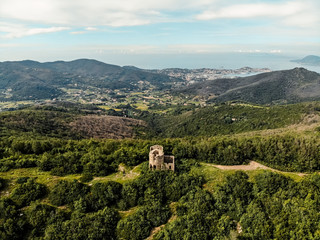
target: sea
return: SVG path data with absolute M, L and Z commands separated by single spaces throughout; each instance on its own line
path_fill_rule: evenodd
M 183 68 L 191 69 L 202 68 L 227 69 L 238 69 L 243 67 L 260 68 L 268 68 L 272 70 L 281 70 L 292 69 L 296 67 L 301 67 L 320 73 L 320 66 L 302 65 L 291 60 L 303 59 L 307 55 L 290 55 L 280 54 L 258 53 L 215 53 L 213 54 L 151 54 L 140 55 L 129 54 L 124 57 L 113 56 L 112 59 L 103 59 L 104 62 L 112 62 L 113 64 L 134 66 L 145 69 Z

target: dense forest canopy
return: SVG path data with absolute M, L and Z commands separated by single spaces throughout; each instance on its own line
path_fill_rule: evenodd
M 124 106 L 121 111 L 102 110 L 92 106 L 69 105 L 65 106 L 39 106 L 0 114 L 0 239 L 147 239 L 253 239 L 318 239 L 320 235 L 319 216 L 320 209 L 319 174 L 320 168 L 319 103 L 314 102 L 282 106 L 258 106 L 231 103 L 214 105 L 201 108 L 194 106 L 177 106 L 164 113 L 154 107 L 153 111 L 143 111 Z M 72 124 L 80 118 L 83 122 L 88 116 L 93 119 L 110 115 L 121 115 L 109 121 L 120 120 L 132 131 L 131 138 L 117 139 L 91 138 Z M 150 145 L 161 144 L 167 154 L 174 155 L 176 160 L 176 171 L 149 171 L 147 163 Z M 218 170 L 214 164 L 225 165 L 246 165 L 251 161 L 256 161 L 274 169 L 243 172 Z M 134 126 L 133 120 L 142 121 Z
M 249 179 L 248 175 L 243 172 L 228 174 L 214 187 L 214 191 L 206 191 L 207 176 L 195 171 L 201 162 L 232 165 L 245 164 L 250 160 L 256 160 L 269 166 L 288 171 L 301 171 L 308 172 L 319 171 L 319 138 L 315 136 L 281 135 L 267 136 L 247 136 L 150 140 L 64 140 L 58 139 L 34 140 L 12 138 L 1 141 L 0 210 L 0 229 L 1 239 L 146 239 L 156 227 L 164 225 L 160 230 L 154 233 L 153 239 L 223 239 L 234 235 L 241 239 L 290 239 L 317 239 L 319 232 L 318 220 L 320 207 L 318 187 L 320 180 L 318 174 L 307 176 L 298 182 L 281 174 L 268 171 L 262 172 Z M 166 171 L 149 171 L 146 163 L 149 147 L 155 143 L 162 144 L 167 152 L 175 155 L 178 160 L 175 173 Z M 124 173 L 118 173 L 118 167 L 122 164 L 133 167 L 140 164 L 139 174 L 134 178 L 121 182 L 106 178 L 112 174 L 132 174 L 130 168 Z M 12 176 L 17 169 L 31 172 L 35 169 L 46 174 L 47 179 L 59 178 L 52 183 L 37 175 L 29 177 Z M 99 182 L 93 179 L 107 179 Z

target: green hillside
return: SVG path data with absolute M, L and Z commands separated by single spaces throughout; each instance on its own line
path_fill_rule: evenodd
M 152 125 L 151 128 L 155 130 L 155 133 L 162 137 L 175 137 L 198 136 L 211 136 L 232 134 L 246 132 L 261 130 L 281 128 L 301 121 L 308 114 L 318 114 L 320 109 L 318 103 L 297 104 L 282 106 L 270 106 L 272 107 L 238 104 L 224 104 L 199 108 L 180 114 L 167 114 L 159 116 L 155 116 L 147 121 Z
M 319 229 L 318 225 L 320 204 L 318 187 L 320 179 L 318 174 L 291 178 L 275 172 L 257 170 L 252 172 L 228 171 L 219 170 L 200 163 L 202 161 L 220 164 L 244 164 L 250 159 L 260 160 L 269 166 L 276 163 L 285 170 L 297 171 L 319 171 L 320 167 L 318 163 L 320 142 L 319 136 L 307 136 L 293 134 L 262 137 L 245 137 L 241 136 L 217 138 L 164 139 L 156 141 L 138 140 L 71 140 L 49 139 L 36 141 L 28 139 L 4 139 L 0 142 L 2 158 L 0 162 L 0 239 L 120 239 L 145 239 L 151 235 L 151 239 L 184 239 L 185 235 L 192 239 L 223 239 L 227 238 L 262 239 L 283 238 L 316 239 Z M 157 143 L 164 145 L 166 153 L 175 155 L 177 160 L 177 171 L 149 171 L 147 162 L 149 146 Z M 304 238 L 306 228 L 308 238 Z M 137 170 L 131 167 L 139 165 Z M 123 170 L 117 170 L 120 164 Z
M 84 59 L 80 59 L 69 62 L 65 62 L 61 61 L 57 62 L 41 63 L 33 61 L 5 62 L 0 62 L 0 100 L 5 101 L 52 99 L 63 96 L 64 92 L 60 89 L 67 88 L 85 90 L 89 88 L 101 88 L 107 90 L 117 90 L 124 89 L 128 91 L 135 91 L 148 88 L 153 88 L 159 90 L 169 89 L 175 82 L 181 82 L 181 79 L 170 77 L 165 75 L 147 72 L 139 69 L 130 69 L 104 63 L 94 60 Z
M 309 71 L 303 68 L 296 68 L 291 70 L 276 71 L 267 73 L 264 73 L 248 77 L 231 79 L 219 79 L 210 81 L 206 81 L 191 85 L 184 89 L 175 91 L 178 93 L 209 98 L 210 102 L 243 101 L 258 104 L 274 104 L 295 103 L 305 101 L 320 100 L 320 76 L 318 73 Z
M 0 136 L 4 137 L 13 136 L 31 136 L 35 138 L 52 137 L 73 139 L 90 138 L 110 138 L 114 139 L 125 138 L 142 138 L 146 139 L 155 138 L 201 136 L 209 137 L 272 129 L 282 128 L 302 122 L 306 118 L 319 115 L 320 104 L 316 102 L 311 103 L 305 103 L 282 106 L 265 106 L 231 103 L 202 107 L 190 106 L 182 107 L 178 106 L 165 113 L 160 113 L 149 111 L 143 111 L 131 108 L 127 111 L 121 112 L 109 111 L 105 111 L 95 106 L 89 105 L 77 105 L 69 103 L 58 103 L 58 105 L 46 105 L 7 112 L 0 113 Z M 129 113 L 131 114 L 131 118 L 125 116 Z M 115 114 L 119 116 L 111 116 L 106 114 Z
M 0 239 L 79 239 L 113 239 L 117 240 L 170 239 L 317 239 L 319 235 L 320 207 L 319 177 L 320 163 L 319 103 L 315 102 L 272 107 L 238 104 L 224 104 L 204 107 L 188 106 L 176 106 L 165 112 L 131 110 L 135 118 L 108 116 L 106 112 L 92 105 L 82 105 L 62 102 L 55 105 L 44 105 L 0 114 Z M 176 171 L 149 171 L 148 166 L 149 147 L 156 144 L 162 145 L 166 154 L 174 155 Z M 239 171 L 218 169 L 215 165 L 247 165 L 252 160 L 268 166 L 270 170 L 255 170 Z M 102 132 L 110 135 L 98 135 Z M 122 137 L 126 139 L 109 139 Z

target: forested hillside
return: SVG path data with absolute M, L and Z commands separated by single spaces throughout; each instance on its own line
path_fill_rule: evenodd
M 144 111 L 137 109 L 133 109 L 130 105 L 117 112 L 112 109 L 106 111 L 96 106 L 90 105 L 86 106 L 61 103 L 57 105 L 44 105 L 35 107 L 31 107 L 21 110 L 0 113 L 0 136 L 32 136 L 38 138 L 43 136 L 74 139 L 89 138 L 110 138 L 114 139 L 129 138 L 158 138 L 171 137 L 204 136 L 208 137 L 212 136 L 233 134 L 261 130 L 281 128 L 294 124 L 299 123 L 308 116 L 316 116 L 319 114 L 320 104 L 316 102 L 309 103 L 297 104 L 282 106 L 264 106 L 232 103 L 215 105 L 203 107 L 191 106 L 173 106 L 171 110 L 163 113 L 155 111 Z
M 306 115 L 315 114 L 319 113 L 320 106 L 316 103 L 298 104 L 282 106 L 274 106 L 270 107 L 239 104 L 224 104 L 193 109 L 188 111 L 181 112 L 177 111 L 170 114 L 160 115 L 149 115 L 143 118 L 147 121 L 155 132 L 155 136 L 166 137 L 206 136 L 210 136 L 232 134 L 259 130 L 274 129 L 301 122 Z
M 206 81 L 191 85 L 184 89 L 179 89 L 175 92 L 196 96 L 209 97 L 210 101 L 217 102 L 235 101 L 240 101 L 258 104 L 282 104 L 316 100 L 320 99 L 319 91 L 320 87 L 320 75 L 315 72 L 309 71 L 303 68 L 296 68 L 291 70 L 275 71 L 268 73 L 264 73 L 248 77 L 229 79 L 219 79 L 210 81 Z
M 268 72 L 247 77 L 227 78 L 208 80 L 204 77 L 198 78 L 192 72 L 189 78 L 184 78 L 183 69 L 178 70 L 182 74 L 177 73 L 172 76 L 166 72 L 145 70 L 134 67 L 122 67 L 88 59 L 80 59 L 68 62 L 61 61 L 41 63 L 29 60 L 13 62 L 0 62 L 0 101 L 41 101 L 51 99 L 70 100 L 85 102 L 97 102 L 102 104 L 109 100 L 116 101 L 119 96 L 133 97 L 142 92 L 149 99 L 155 99 L 154 95 L 163 94 L 166 90 L 171 97 L 179 95 L 190 100 L 194 98 L 199 98 L 209 102 L 217 102 L 238 101 L 259 104 L 281 104 L 320 100 L 320 74 L 302 68 L 287 70 Z M 207 79 L 213 77 L 208 74 Z M 195 79 L 190 82 L 190 78 Z
M 153 239 L 184 239 L 185 235 L 192 239 L 223 239 L 227 237 L 243 239 L 250 238 L 265 239 L 282 238 L 316 239 L 319 231 L 318 225 L 320 205 L 318 187 L 320 179 L 318 174 L 307 176 L 298 182 L 277 173 L 259 171 L 250 177 L 244 172 L 225 173 L 215 170 L 214 175 L 220 175 L 220 179 L 205 172 L 200 162 L 206 162 L 222 164 L 244 164 L 253 159 L 274 167 L 288 171 L 302 171 L 311 172 L 320 170 L 319 157 L 320 137 L 304 137 L 292 134 L 261 137 L 205 138 L 149 140 L 69 140 L 49 139 L 45 140 L 11 139 L 1 141 L 0 195 L 0 233 L 1 239 L 141 239 L 146 239 L 157 226 L 165 225 L 153 234 Z M 147 162 L 149 147 L 155 143 L 164 145 L 166 153 L 176 155 L 177 171 L 149 171 Z M 128 166 L 124 169 L 118 170 L 119 165 Z M 137 171 L 131 167 L 140 164 Z
M 319 235 L 320 201 L 319 183 L 320 159 L 319 102 L 280 106 L 261 106 L 230 103 L 203 107 L 191 105 L 171 107 L 166 113 L 155 109 L 148 111 L 128 108 L 118 112 L 112 109 L 103 110 L 93 105 L 84 106 L 70 103 L 48 104 L 0 114 L 0 239 L 137 239 L 290 239 L 317 239 Z M 148 166 L 149 147 L 156 144 L 162 145 L 166 154 L 175 155 L 176 171 L 149 171 Z M 244 165 L 253 160 L 268 166 L 271 170 L 255 170 L 244 172 L 216 169 L 213 164 L 226 165 Z M 106 114 L 130 114 L 133 118 L 106 115 Z
M 52 99 L 59 97 L 65 93 L 62 88 L 80 89 L 85 90 L 92 87 L 113 90 L 125 89 L 131 91 L 145 89 L 146 87 L 161 90 L 170 88 L 173 83 L 182 81 L 181 79 L 170 77 L 166 75 L 147 72 L 137 69 L 130 69 L 103 63 L 95 60 L 83 59 L 68 62 L 59 61 L 57 62 L 41 63 L 33 61 L 5 62 L 0 62 L 0 100 L 3 101 L 29 100 Z

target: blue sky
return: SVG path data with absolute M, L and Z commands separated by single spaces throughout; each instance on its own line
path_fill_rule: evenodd
M 0 0 L 0 61 L 30 59 L 41 61 L 68 60 L 79 58 L 92 58 L 111 63 L 122 65 L 128 64 L 143 67 L 147 65 L 148 59 L 161 55 L 164 62 L 165 57 L 189 55 L 218 54 L 224 53 L 267 54 L 294 56 L 302 56 L 310 54 L 320 55 L 320 1 L 316 0 L 239 0 L 156 0 L 90 0 Z

